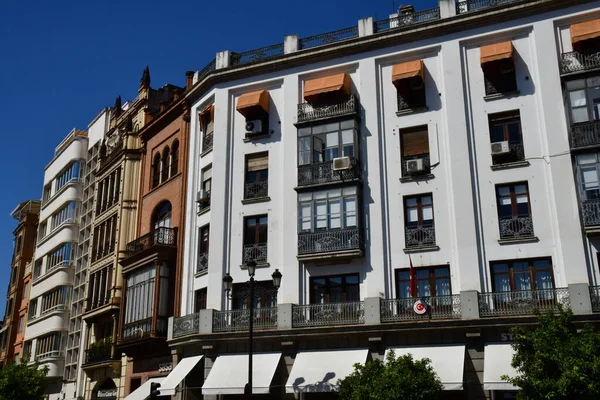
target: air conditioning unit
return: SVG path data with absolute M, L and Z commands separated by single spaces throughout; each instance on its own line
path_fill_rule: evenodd
M 424 170 L 424 166 L 423 161 L 422 159 L 415 159 L 413 160 L 408 160 L 407 163 L 407 172 L 411 173 L 415 173 L 420 172 Z
M 201 202 L 207 199 L 208 197 L 208 193 L 206 190 L 202 189 L 197 192 L 197 197 L 196 201 L 199 202 Z
M 500 141 L 502 142 L 497 142 L 491 143 L 491 154 L 494 155 L 498 155 L 505 154 L 510 152 L 509 144 L 508 141 Z
M 348 157 L 342 157 L 338 158 L 334 158 L 333 161 L 333 168 L 331 168 L 335 171 L 341 171 L 350 169 L 350 158 Z
M 247 121 L 245 126 L 246 134 L 247 135 L 255 135 L 263 133 L 263 124 L 261 120 L 250 120 L 252 121 Z

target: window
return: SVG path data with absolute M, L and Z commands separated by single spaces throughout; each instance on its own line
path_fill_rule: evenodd
M 14 285 L 16 282 L 18 274 L 18 270 L 16 265 L 11 267 L 10 284 L 10 285 Z
M 201 178 L 201 182 L 199 196 L 197 200 L 199 205 L 199 212 L 206 210 L 210 207 L 210 203 L 212 184 L 212 166 L 209 166 L 202 170 Z
M 46 273 L 47 273 L 61 266 L 70 265 L 74 260 L 74 256 L 75 246 L 71 243 L 65 243 L 60 246 L 54 250 L 47 256 L 46 267 Z
M 120 187 L 121 169 L 118 168 L 100 181 L 98 184 L 98 190 L 96 204 L 96 215 L 99 215 L 103 212 L 109 209 L 119 201 Z
M 94 227 L 94 233 L 92 249 L 92 262 L 96 261 L 101 258 L 111 253 L 115 250 L 117 222 L 117 215 L 112 216 Z
M 492 262 L 491 265 L 493 292 L 525 291 L 549 289 L 554 289 L 551 259 L 547 258 L 541 258 L 539 259 L 526 259 Z
M 346 187 L 344 188 L 299 194 L 299 232 L 314 232 L 326 230 L 349 228 L 354 228 L 358 226 L 357 211 L 357 187 Z
M 527 181 L 508 185 L 497 186 L 497 197 L 500 232 L 501 239 L 508 238 L 514 238 L 533 235 L 533 225 L 532 221 Z
M 437 267 L 415 268 L 417 292 L 417 297 L 451 296 L 450 274 L 449 267 L 445 266 L 435 266 Z M 396 295 L 398 299 L 410 298 L 410 269 L 396 269 Z
M 42 300 L 41 313 L 40 315 L 44 315 L 51 312 L 56 311 L 62 311 L 67 309 L 70 298 L 70 287 L 62 286 L 42 296 Z
M 202 153 L 212 150 L 213 146 L 214 122 L 214 105 L 210 105 L 201 112 L 199 116 L 200 124 L 200 128 L 202 132 Z
M 155 230 L 161 228 L 171 228 L 172 208 L 170 202 L 166 201 L 158 205 L 154 213 L 152 218 L 153 224 Z
M 61 356 L 62 352 L 64 348 L 64 343 L 66 336 L 61 332 L 55 332 L 48 335 L 41 337 L 37 339 L 36 354 L 36 360 L 42 360 L 48 358 Z
M 570 81 L 565 82 L 568 95 L 568 101 L 571 123 L 574 124 L 591 121 L 596 121 L 600 120 L 600 76 L 583 79 Z
M 393 82 L 397 89 L 398 111 L 421 109 L 426 107 L 426 99 L 425 84 L 423 79 L 424 69 L 422 61 L 404 63 L 405 67 L 412 66 L 414 70 L 417 66 L 421 69 L 413 71 L 414 76 L 408 77 L 402 79 L 394 80 Z
M 267 260 L 268 226 L 268 218 L 265 214 L 261 216 L 247 217 L 244 220 L 244 242 L 243 261 L 246 262 L 253 260 L 257 262 L 264 262 Z
M 354 120 L 349 120 L 328 124 L 302 128 L 298 129 L 298 161 L 299 165 L 304 165 L 331 161 L 335 158 L 340 157 L 353 157 L 357 158 L 359 153 L 357 144 L 358 126 Z
M 44 186 L 42 200 L 42 204 L 44 204 L 51 198 L 52 194 L 52 188 L 51 184 L 47 184 L 49 185 Z
M 171 167 L 172 160 L 169 147 L 167 147 L 163 150 L 162 159 L 161 182 L 164 182 L 170 178 L 169 174 Z
M 23 299 L 27 299 L 29 295 L 30 284 L 29 280 L 28 282 L 26 282 L 24 287 L 23 294 Z
M 272 281 L 258 281 L 254 284 L 265 289 L 258 292 L 255 291 L 254 306 L 255 309 L 277 307 L 277 290 L 273 285 Z M 239 283 L 233 285 L 232 292 L 232 309 L 249 309 L 250 303 L 250 299 L 248 295 L 248 288 L 247 283 Z
M 32 320 L 36 318 L 37 318 L 37 312 L 38 298 L 31 300 L 28 305 L 28 321 Z
M 152 186 L 153 188 L 157 186 L 161 183 L 161 166 L 162 166 L 160 153 L 156 153 L 154 157 L 152 168 Z
M 580 196 L 583 201 L 596 200 L 600 200 L 600 178 L 599 161 L 600 153 L 593 153 L 589 154 L 576 155 L 577 173 L 580 189 Z
M 178 171 L 179 157 L 179 143 L 176 139 L 173 144 L 171 157 L 170 176 L 171 177 L 173 177 Z
M 112 286 L 112 267 L 106 267 L 91 274 L 89 278 L 87 298 L 87 309 L 90 310 L 107 304 L 110 299 L 111 295 L 110 291 Z
M 18 331 L 19 334 L 23 333 L 24 328 L 25 316 L 21 316 L 19 320 Z
M 350 274 L 352 275 L 329 276 L 325 277 L 311 278 L 310 283 L 311 286 L 310 299 L 311 304 L 322 304 L 346 302 L 355 302 L 360 301 L 359 290 L 359 278 L 358 274 Z
M 23 360 L 24 359 L 29 359 L 31 355 L 32 342 L 30 341 L 28 341 L 24 343 L 22 353 L 21 352 Z
M 492 155 L 493 163 L 495 165 L 521 161 L 525 160 L 524 153 L 524 149 L 522 139 L 522 135 L 520 115 L 519 111 L 512 111 L 507 113 L 495 114 L 489 115 L 489 119 L 490 137 L 491 143 L 499 143 L 498 147 L 504 152 Z M 502 149 L 502 144 L 498 142 L 507 142 L 509 148 Z M 493 147 L 492 151 L 498 150 Z
M 484 63 L 482 66 L 484 75 L 486 96 L 515 92 L 518 90 L 517 85 L 515 68 L 513 58 L 512 57 Z
M 402 177 L 421 174 L 430 172 L 430 160 L 428 134 L 427 124 L 422 126 L 414 127 L 399 130 L 400 131 L 402 158 Z
M 68 183 L 72 181 L 77 182 L 79 178 L 80 166 L 80 162 L 75 162 L 61 172 L 56 178 L 55 183 L 56 187 L 55 188 L 55 193 L 57 192 Z
M 43 261 L 41 257 L 40 259 L 36 259 L 34 263 L 33 274 L 33 278 L 34 280 L 41 276 L 42 272 Z
M 199 229 L 198 257 L 197 266 L 197 272 L 201 272 L 207 270 L 208 266 L 209 242 L 209 237 L 210 229 L 209 224 L 200 228 Z
M 13 298 L 10 298 L 7 304 L 6 309 L 5 315 L 8 317 L 12 315 L 13 309 Z
M 245 178 L 244 199 L 264 198 L 268 196 L 268 153 L 250 154 L 246 156 L 246 173 Z
M 73 223 L 76 215 L 76 202 L 70 202 L 69 203 L 53 214 L 51 218 L 51 229 L 53 230 L 63 224 L 68 223 Z
M 47 232 L 47 226 L 48 220 L 46 220 L 44 221 L 39 223 L 38 228 L 38 241 L 43 239 L 46 236 Z
M 14 254 L 17 255 L 20 253 L 21 249 L 22 240 L 22 236 L 18 236 L 16 241 L 15 246 Z
M 14 363 L 17 364 L 19 363 L 19 353 L 15 353 L 14 358 Z
M 207 288 L 203 288 L 195 291 L 194 306 L 194 312 L 197 313 L 201 311 L 199 310 L 206 309 L 207 305 Z
M 404 198 L 405 216 L 406 247 L 419 247 L 431 245 L 435 245 L 436 241 L 435 237 L 434 218 L 432 194 L 425 194 L 423 195 L 413 196 Z

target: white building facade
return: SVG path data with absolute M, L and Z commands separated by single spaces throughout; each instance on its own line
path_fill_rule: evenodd
M 593 27 L 600 15 L 597 1 L 526 0 L 498 3 L 440 1 L 439 8 L 417 12 L 405 8 L 385 21 L 362 20 L 354 27 L 306 39 L 288 36 L 283 44 L 245 53 L 220 52 L 213 63 L 196 74 L 195 90 L 188 95 L 192 101 L 186 244 L 181 316 L 170 323 L 170 344 L 177 360 L 189 360 L 162 389 L 171 394 L 184 392 L 215 399 L 243 393 L 245 356 L 248 324 L 248 301 L 236 295 L 244 294 L 248 261 L 257 262 L 255 279 L 266 288 L 254 302 L 262 310 L 255 316 L 255 357 L 264 357 L 265 376 L 255 378 L 255 391 L 267 398 L 326 398 L 353 363 L 384 356 L 389 349 L 431 358 L 450 398 L 511 398 L 514 389 L 498 378 L 511 372 L 506 341 L 511 325 L 534 321 L 533 308 L 552 309 L 564 303 L 584 320 L 596 320 L 598 272 L 597 242 L 583 206 L 594 207 L 592 170 L 597 171 L 597 151 L 577 152 L 573 145 L 574 127 L 597 120 L 593 61 L 582 62 L 577 52 L 589 52 L 600 35 Z M 233 277 L 232 301 L 223 293 L 223 276 Z M 277 293 L 270 280 L 276 268 L 284 275 Z M 220 370 L 241 367 L 221 380 Z M 308 371 L 323 363 L 322 375 Z M 417 299 L 424 304 L 426 313 L 421 315 Z M 588 105 L 585 115 L 574 109 Z M 577 92 L 567 97 L 566 88 Z

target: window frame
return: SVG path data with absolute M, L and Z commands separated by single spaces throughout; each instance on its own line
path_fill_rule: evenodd
M 360 127 L 354 118 L 345 120 L 303 127 L 298 129 L 297 142 L 297 166 L 299 167 L 312 165 L 321 163 L 332 162 L 334 157 L 330 160 L 326 160 L 327 148 L 326 140 L 328 134 L 337 133 L 338 136 L 337 157 L 345 157 L 344 153 L 343 132 L 351 130 L 353 138 L 352 147 L 352 154 L 347 156 L 351 158 L 359 158 L 360 151 L 359 146 L 359 135 Z M 317 137 L 321 142 L 320 160 L 315 161 L 315 153 L 316 155 L 315 142 Z M 304 157 L 300 154 L 308 154 L 308 162 L 301 163 Z M 303 141 L 308 138 L 309 145 L 307 150 L 303 145 Z M 333 129 L 333 124 L 337 124 L 337 128 Z
M 357 186 L 342 187 L 344 188 L 331 189 L 307 193 L 298 196 L 298 233 L 318 232 L 331 231 L 353 228 L 360 228 L 361 224 L 359 216 L 359 206 L 360 192 Z M 326 228 L 317 228 L 317 218 L 324 216 L 316 212 L 317 203 L 321 203 L 325 201 L 327 211 L 325 215 L 326 219 Z M 333 201 L 339 201 L 339 227 L 331 228 L 332 215 L 330 206 Z M 307 218 L 302 212 L 302 208 L 308 204 L 310 205 L 310 214 Z M 347 200 L 354 200 L 354 211 L 348 211 L 347 209 Z M 310 229 L 302 229 L 303 223 L 308 218 L 310 222 Z M 354 218 L 355 225 L 347 225 L 348 218 Z M 324 197 L 318 197 L 314 195 L 323 195 L 324 192 Z M 336 191 L 340 191 L 338 195 L 335 194 Z M 348 192 L 344 193 L 347 188 Z M 307 196 L 311 196 L 310 200 Z
M 438 289 L 436 282 L 437 278 L 448 278 L 449 286 L 450 295 L 440 295 L 443 296 L 452 296 L 452 277 L 449 265 L 434 265 L 436 266 L 419 267 L 415 268 L 415 275 L 417 275 L 417 293 L 419 288 L 418 281 L 428 281 L 430 293 L 430 296 L 424 296 L 418 293 L 416 297 L 436 297 Z M 396 299 L 409 299 L 412 297 L 400 297 L 400 283 L 407 283 L 409 288 L 408 293 L 410 294 L 410 268 L 401 268 L 395 270 L 395 283 Z M 419 278 L 417 273 L 421 271 L 428 271 L 428 274 L 427 278 Z M 446 270 L 447 274 L 443 276 L 436 276 L 435 274 L 436 270 Z M 408 278 L 400 278 L 400 273 L 408 273 Z
M 244 221 L 243 242 L 244 246 L 264 244 L 268 244 L 268 214 L 262 214 L 249 216 L 244 217 Z M 248 222 L 252 220 L 256 221 L 255 222 L 254 227 L 254 240 L 250 242 L 250 238 L 247 236 L 249 227 Z M 263 243 L 260 240 L 260 229 L 264 226 L 266 239 Z M 264 224 L 259 221 L 264 218 L 265 220 Z
M 579 162 L 583 157 L 591 155 L 589 153 L 576 155 L 575 160 L 577 179 L 578 189 L 580 197 L 582 201 L 593 200 L 600 200 L 600 153 L 596 152 L 592 153 L 595 157 L 595 162 Z M 586 190 L 585 187 L 586 181 L 585 183 L 584 178 L 583 169 L 591 168 L 593 167 L 596 172 L 596 182 L 597 184 L 596 189 L 590 190 Z M 588 192 L 593 192 L 594 190 L 598 193 L 594 196 L 588 196 Z
M 532 215 L 530 193 L 528 181 L 519 181 L 521 182 L 516 182 L 504 184 L 497 184 L 495 190 L 496 188 L 496 200 L 498 211 L 498 215 L 499 219 L 519 217 L 531 217 Z M 528 213 L 526 214 L 519 214 L 517 206 L 516 196 L 523 193 L 515 193 L 515 187 L 520 185 L 524 185 L 525 187 L 527 197 Z M 502 216 L 500 213 L 502 205 L 500 204 L 501 198 L 506 198 L 506 196 L 500 196 L 499 190 L 507 187 L 509 188 L 509 196 L 511 203 L 511 216 Z
M 600 76 L 593 76 L 565 82 L 565 94 L 568 113 L 568 119 L 571 125 L 588 123 L 600 120 L 600 102 L 596 103 L 599 107 L 596 111 L 591 96 L 591 89 L 595 87 L 600 87 Z M 585 106 L 573 106 L 571 93 L 581 91 L 584 91 Z M 573 109 L 582 109 L 586 109 L 587 120 L 576 122 L 573 113 Z M 592 85 L 589 81 L 593 79 L 598 79 L 598 85 Z M 599 114 L 595 114 L 597 110 Z
M 331 285 L 331 279 L 338 278 L 342 279 L 340 295 L 340 303 L 349 302 L 360 301 L 360 273 L 349 273 L 347 274 L 343 274 L 320 276 L 310 277 L 309 285 L 310 283 L 309 301 L 311 305 L 319 305 L 336 303 L 338 302 L 331 302 L 331 291 L 332 287 L 337 287 L 337 285 Z M 320 280 L 325 278 L 325 285 L 323 286 L 325 290 L 323 298 L 325 300 L 323 303 L 317 302 L 315 284 L 315 280 Z M 357 300 L 348 300 L 349 292 L 349 287 L 356 287 Z M 357 280 L 357 284 L 349 283 L 347 281 L 349 277 L 356 277 Z
M 540 290 L 547 290 L 545 289 L 538 289 L 535 277 L 535 272 L 550 272 L 552 289 L 556 289 L 552 260 L 550 257 L 539 257 L 537 258 L 532 258 L 516 259 L 491 261 L 490 266 L 491 284 L 493 293 L 505 293 L 516 292 L 515 288 L 516 288 L 514 268 L 514 263 L 528 263 L 528 269 L 529 281 L 533 291 Z M 505 292 L 497 291 L 495 277 L 498 275 L 502 276 L 507 274 L 509 278 L 509 285 L 511 289 L 509 292 Z M 537 261 L 547 261 L 549 267 L 544 269 L 536 270 L 534 263 Z M 498 273 L 494 271 L 494 266 L 499 265 L 504 265 L 505 263 L 508 267 L 508 271 L 505 273 Z
M 418 226 L 435 227 L 435 211 L 433 197 L 433 193 L 423 193 L 425 194 L 412 195 L 403 197 L 404 211 L 404 222 L 406 227 L 420 227 Z M 418 219 L 417 224 L 409 223 L 408 220 L 409 215 L 407 201 L 413 199 L 417 199 L 417 217 Z M 431 211 L 432 217 L 430 222 L 425 223 L 423 219 L 423 198 L 430 197 L 431 199 Z

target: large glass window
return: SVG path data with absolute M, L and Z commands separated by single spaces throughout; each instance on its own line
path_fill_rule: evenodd
M 598 120 L 600 120 L 600 77 L 590 77 L 590 78 L 571 81 L 566 82 L 566 88 L 568 93 L 567 100 L 569 105 L 571 122 L 576 123 Z
M 319 277 L 311 278 L 310 283 L 311 286 L 310 299 L 311 304 L 321 304 L 345 302 L 353 302 L 360 301 L 359 288 L 359 274 L 350 274 L 346 275 Z
M 305 232 L 336 229 L 358 226 L 357 215 L 357 187 L 342 188 L 316 192 L 299 194 L 299 232 Z
M 58 267 L 66 265 L 70 265 L 74 260 L 74 253 L 75 247 L 70 243 L 65 243 L 53 251 L 47 256 L 46 265 L 46 273 Z
M 69 202 L 69 203 L 53 214 L 51 218 L 51 229 L 55 229 L 59 226 L 65 223 L 71 223 L 74 221 L 76 214 L 76 202 Z
M 310 127 L 300 128 L 298 131 L 298 164 L 303 165 L 331 161 L 335 158 L 340 157 L 358 157 L 357 140 L 358 125 L 354 120 L 351 120 Z
M 522 259 L 492 262 L 491 265 L 493 292 L 524 291 L 550 289 L 554 288 L 551 259 L 547 258 L 541 258 L 539 259 Z
M 55 193 L 57 192 L 64 186 L 71 181 L 76 181 L 79 179 L 80 167 L 80 162 L 75 162 L 61 172 L 57 177 L 55 182 Z
M 452 294 L 451 290 L 449 266 L 437 266 L 435 267 L 419 268 L 415 268 L 417 292 L 417 297 L 442 296 L 448 296 Z M 398 269 L 396 272 L 396 295 L 398 299 L 410 298 L 410 269 Z

